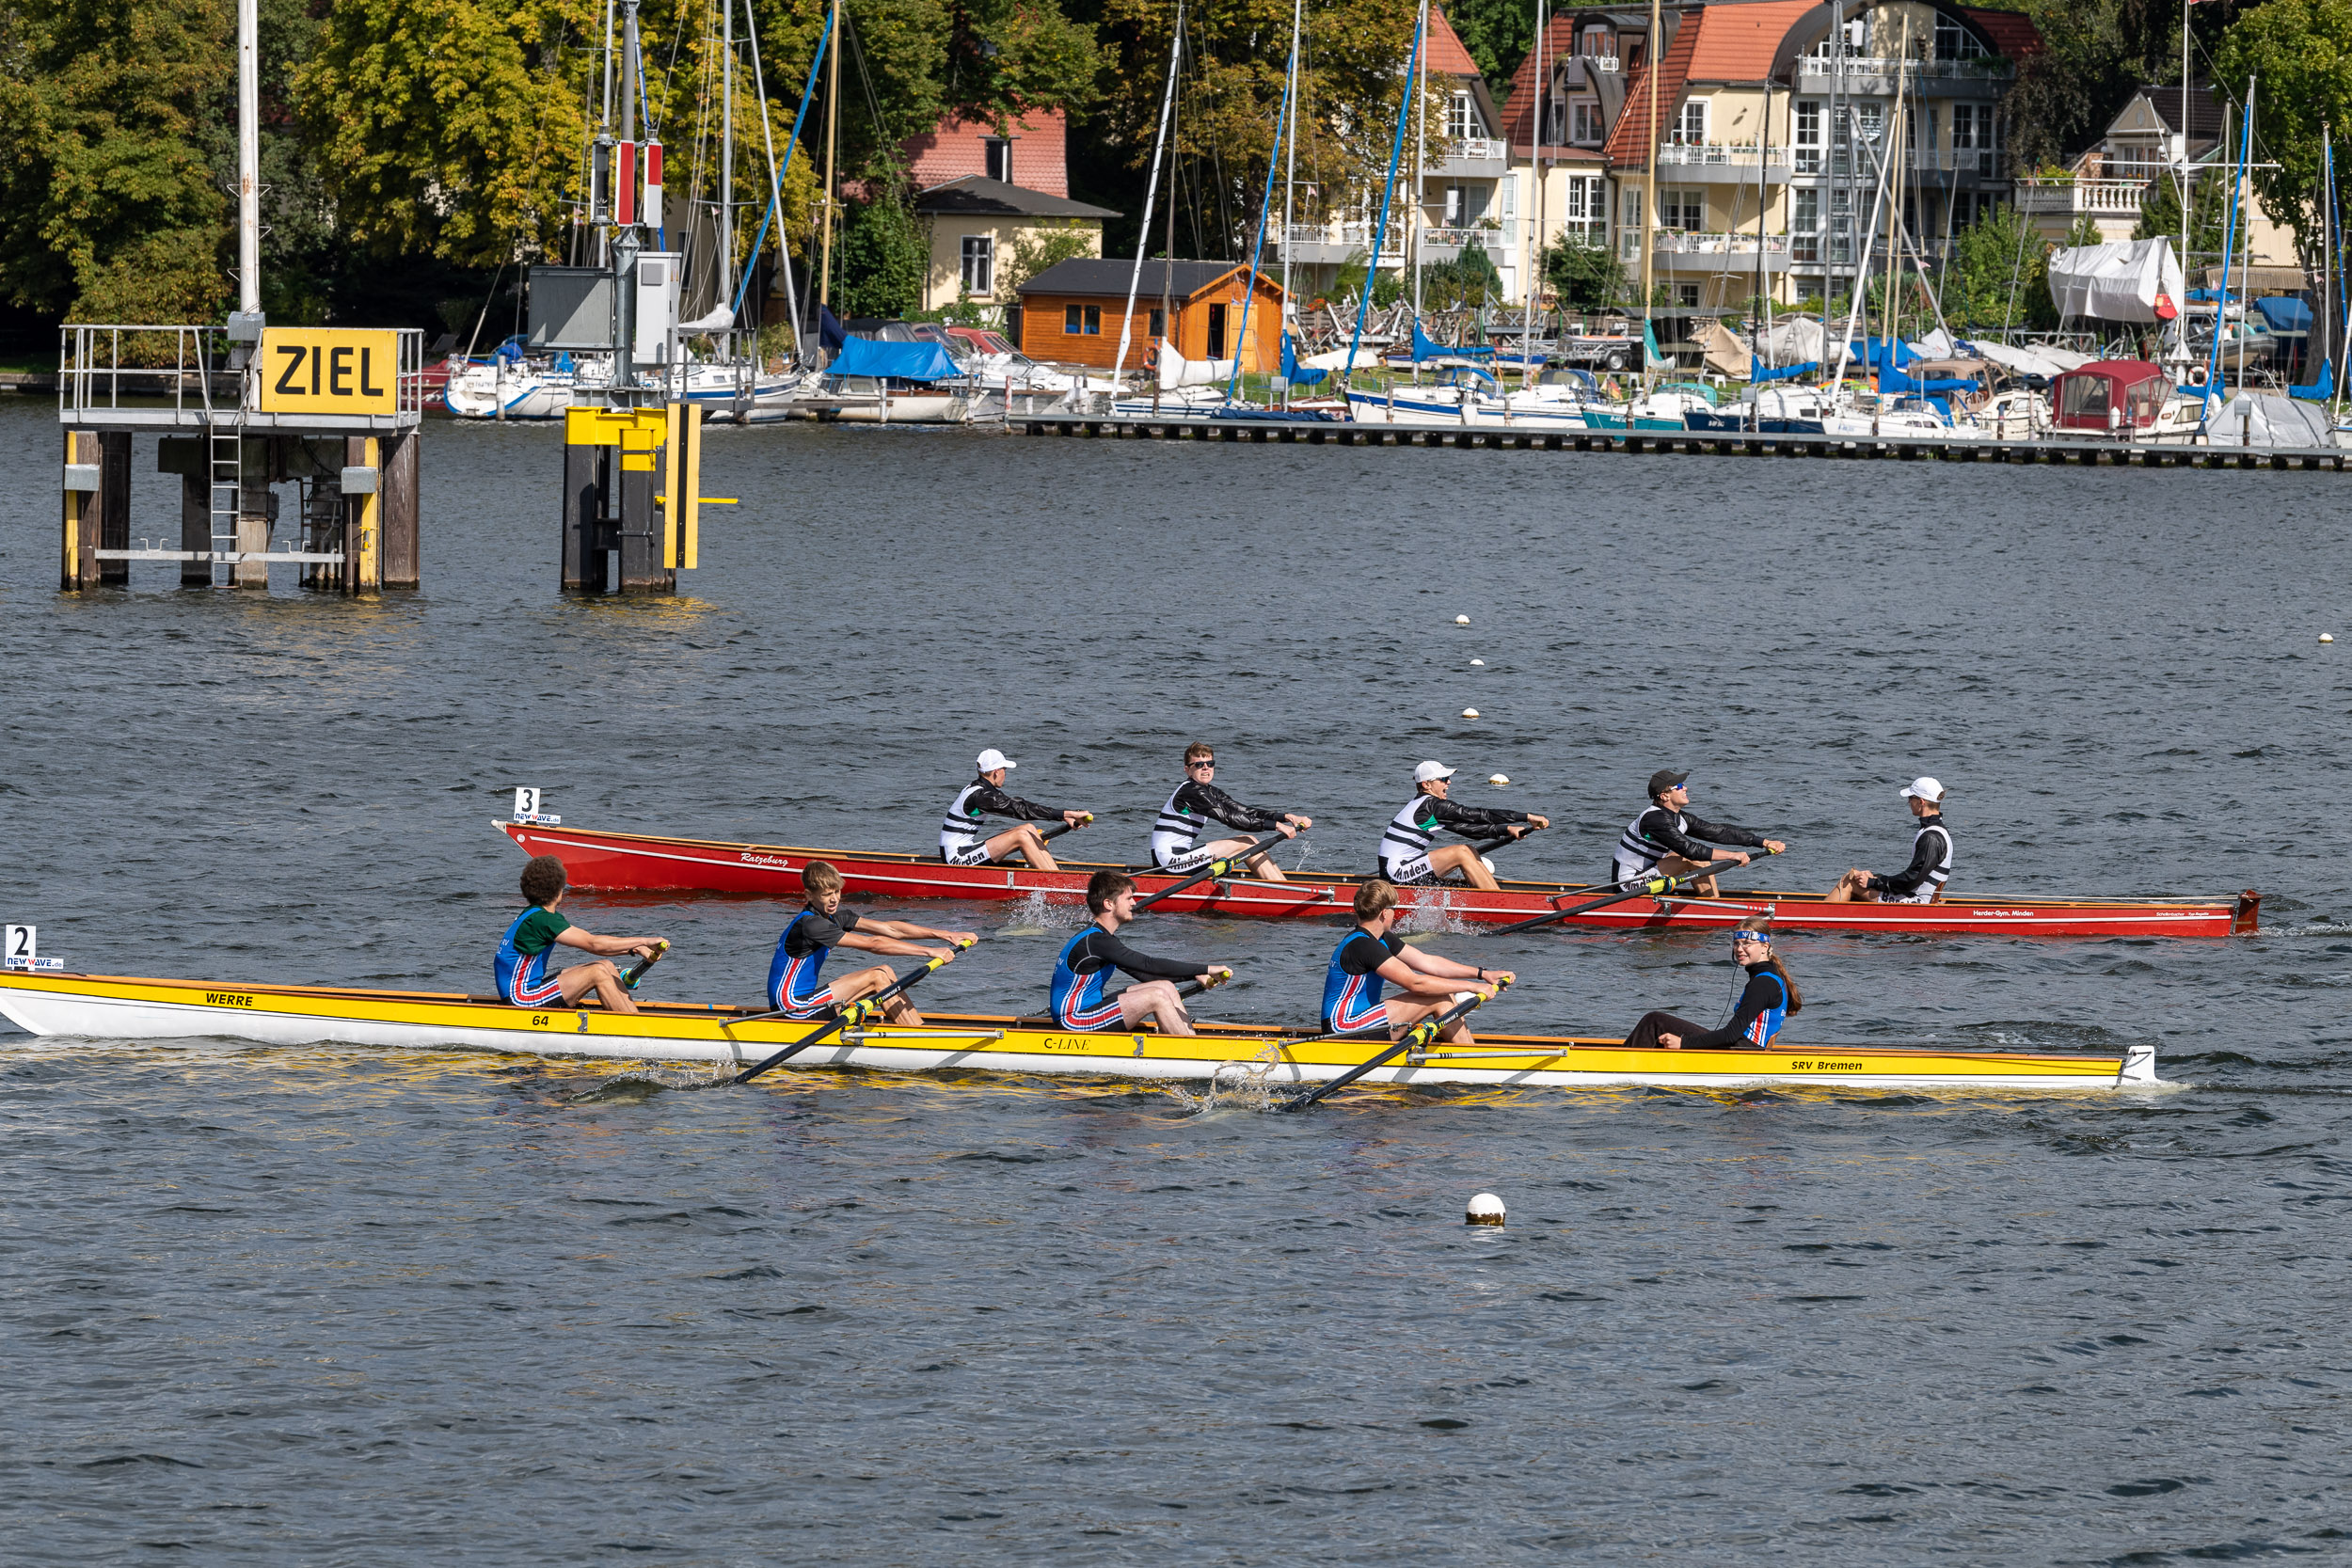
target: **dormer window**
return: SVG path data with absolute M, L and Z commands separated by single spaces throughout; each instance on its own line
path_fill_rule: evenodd
M 1613 40 L 1607 28 L 1595 26 L 1584 29 L 1580 37 L 1578 53 L 1583 57 L 1606 57 L 1613 55 L 1615 51 Z
M 984 142 L 987 178 L 1012 184 L 1012 140 L 1005 137 L 988 137 Z
M 1478 113 L 1473 97 L 1468 92 L 1456 92 L 1448 102 L 1446 120 L 1446 135 L 1450 139 L 1462 140 L 1483 137 L 1485 134 L 1484 122 Z
M 1939 15 L 1935 35 L 1935 58 L 1939 60 L 1953 60 L 1983 58 L 1988 53 L 1981 40 L 1953 18 Z

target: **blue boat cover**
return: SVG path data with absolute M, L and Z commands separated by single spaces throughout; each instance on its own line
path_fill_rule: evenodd
M 839 350 L 847 339 L 847 333 L 841 323 L 831 311 L 827 305 L 819 303 L 818 334 L 821 348 L 830 353 Z
M 827 368 L 827 374 L 841 376 L 887 377 L 914 381 L 934 381 L 959 377 L 963 373 L 940 345 L 932 342 L 882 342 L 860 338 L 846 340 Z
M 1759 359 L 1752 355 L 1751 384 L 1763 385 L 1795 378 L 1818 372 L 1820 368 L 1820 361 L 1809 361 L 1784 367 L 1764 367 Z
M 1302 370 L 1299 366 L 1294 339 L 1286 331 L 1281 338 L 1280 359 L 1281 373 L 1285 381 L 1294 386 L 1314 386 L 1325 380 L 1329 373 L 1328 369 L 1310 369 Z
M 2334 386 L 2332 361 L 2323 361 L 2317 381 L 2310 385 L 2289 386 L 2288 390 L 2291 397 L 2304 401 L 2324 402 L 2333 397 Z
M 1959 392 L 1973 393 L 1979 389 L 1979 383 L 1973 379 L 1952 378 L 1916 378 L 1901 371 L 1882 369 L 1879 373 L 1879 389 L 1883 392 L 1931 394 Z
M 1418 363 L 1423 359 L 1444 357 L 1491 358 L 1496 351 L 1489 345 L 1474 345 L 1458 349 L 1441 347 L 1428 338 L 1417 318 L 1413 325 L 1412 341 L 1414 361 Z
M 2253 300 L 2254 307 L 2263 315 L 2273 331 L 2280 332 L 2309 331 L 2312 325 L 2312 314 L 2308 303 L 2299 298 L 2289 296 L 2265 296 Z

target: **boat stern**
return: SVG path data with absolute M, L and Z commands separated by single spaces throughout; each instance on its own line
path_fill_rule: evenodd
M 2117 1078 L 2117 1086 L 2157 1085 L 2162 1082 L 2157 1075 L 2155 1046 L 2134 1044 L 2126 1047 Z
M 2258 933 L 2261 897 L 2257 890 L 2249 888 L 2242 892 L 2237 897 L 2231 927 L 2231 935 L 2250 935 Z

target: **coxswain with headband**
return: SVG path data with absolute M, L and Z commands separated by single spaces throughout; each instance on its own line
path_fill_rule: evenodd
M 1248 839 L 1227 837 L 1200 842 L 1209 818 L 1251 835 L 1273 831 L 1287 838 L 1312 825 L 1311 817 L 1295 813 L 1278 813 L 1242 804 L 1212 783 L 1216 765 L 1215 748 L 1203 742 L 1194 742 L 1183 754 L 1186 777 L 1161 808 L 1149 842 L 1153 866 L 1168 872 L 1187 872 L 1214 859 L 1230 857 L 1248 847 Z M 1247 870 L 1273 883 L 1287 880 L 1269 854 L 1258 858 Z
M 1858 867 L 1849 870 L 1825 898 L 1830 902 L 1867 901 L 1915 904 L 1939 903 L 1951 870 L 1954 851 L 1952 837 L 1940 813 L 1946 788 L 1934 777 L 1921 776 L 1899 792 L 1919 825 L 1915 836 L 1911 861 L 1904 870 L 1886 877 Z
M 947 959 L 976 940 L 974 933 L 943 930 L 911 923 L 881 920 L 841 908 L 844 883 L 839 870 L 828 862 L 811 861 L 800 873 L 806 906 L 787 925 L 776 945 L 768 979 L 770 1006 L 787 1017 L 800 1019 L 830 1017 L 833 1009 L 882 990 L 896 982 L 897 974 L 889 965 L 877 965 L 824 982 L 820 972 L 834 947 L 847 947 L 880 954 Z M 923 1018 L 902 993 L 882 1001 L 883 1016 L 890 1023 L 920 1027 Z M 946 950 L 917 944 L 918 938 L 947 943 Z
M 1174 982 L 1187 978 L 1210 987 L 1231 977 L 1231 967 L 1183 959 L 1164 959 L 1144 954 L 1118 938 L 1117 931 L 1135 917 L 1136 885 L 1133 879 L 1114 868 L 1096 871 L 1088 881 L 1087 905 L 1096 918 L 1060 949 L 1051 980 L 1050 1006 L 1055 1022 L 1062 1028 L 1078 1031 L 1138 1028 L 1145 1020 L 1155 1021 L 1161 1034 L 1188 1037 L 1195 1033 Z M 1114 968 L 1127 973 L 1136 982 L 1106 995 L 1104 987 Z
M 1749 976 L 1728 1024 L 1710 1030 L 1666 1011 L 1652 1011 L 1643 1016 L 1625 1041 L 1627 1049 L 1708 1050 L 1766 1048 L 1783 1026 L 1787 1015 L 1802 1010 L 1803 999 L 1785 965 L 1772 954 L 1769 917 L 1756 916 L 1743 921 L 1732 937 L 1733 956 Z
M 965 866 L 995 863 L 1018 852 L 1029 867 L 1048 872 L 1060 869 L 1033 821 L 1057 819 L 1073 829 L 1092 818 L 1089 813 L 1041 806 L 1011 795 L 1003 788 L 1008 771 L 1018 766 L 993 747 L 977 754 L 976 779 L 960 792 L 942 819 L 939 855 L 947 865 Z M 991 835 L 982 825 L 982 817 L 990 816 L 1017 819 L 1015 828 Z
M 1456 873 L 1473 887 L 1493 891 L 1500 885 L 1481 855 L 1468 844 L 1434 845 L 1435 834 L 1443 828 L 1466 837 L 1502 830 L 1514 840 L 1549 825 L 1546 816 L 1501 809 L 1465 806 L 1449 800 L 1450 780 L 1455 770 L 1429 759 L 1419 764 L 1415 772 L 1416 795 L 1396 812 L 1378 843 L 1379 876 L 1400 886 L 1417 886 Z
M 1785 843 L 1733 825 L 1711 823 L 1689 815 L 1688 772 L 1661 769 L 1650 776 L 1647 788 L 1652 803 L 1627 827 L 1613 853 L 1612 880 L 1621 884 L 1654 875 L 1681 877 L 1707 865 L 1724 863 L 1745 865 L 1751 857 L 1735 849 L 1717 849 L 1717 844 L 1761 847 L 1775 855 L 1786 850 Z M 1696 891 L 1706 897 L 1717 896 L 1717 888 L 1711 877 L 1696 884 Z
M 1509 970 L 1490 972 L 1422 951 L 1391 934 L 1400 895 L 1395 884 L 1375 879 L 1360 883 L 1352 902 L 1357 924 L 1333 952 L 1327 970 L 1322 1007 L 1322 1028 L 1328 1033 L 1356 1035 L 1385 1028 L 1392 1040 L 1467 992 L 1489 999 L 1517 977 Z M 1474 1043 L 1466 1016 L 1448 1024 L 1438 1037 L 1449 1042 Z M 1384 986 L 1393 986 L 1400 994 L 1384 996 Z
M 638 1011 L 617 966 L 610 958 L 630 955 L 655 956 L 669 945 L 666 939 L 656 937 L 602 937 L 574 925 L 556 911 L 567 889 L 567 875 L 561 860 L 553 855 L 533 856 L 521 870 L 520 892 L 531 906 L 507 927 L 494 958 L 494 978 L 501 999 L 519 1007 L 573 1007 L 592 991 L 608 1010 L 631 1015 Z M 555 945 L 570 946 L 599 957 L 549 974 L 545 965 Z

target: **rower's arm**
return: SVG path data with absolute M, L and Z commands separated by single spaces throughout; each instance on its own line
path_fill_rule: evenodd
M 1763 847 L 1767 842 L 1759 833 L 1737 826 L 1713 824 L 1694 817 L 1688 817 L 1691 834 L 1699 839 L 1708 840 L 1718 845 L 1727 845 L 1744 847 Z M 1711 852 L 1704 846 L 1693 846 L 1697 853 L 1677 847 L 1677 852 L 1690 859 L 1704 860 L 1711 858 Z
M 870 916 L 862 916 L 857 930 L 861 932 L 871 932 L 904 942 L 925 940 L 947 942 L 952 944 L 977 940 L 974 933 L 961 931 L 946 931 L 914 923 L 878 920 Z
M 986 786 L 970 798 L 970 803 L 988 815 L 1023 820 L 1060 819 L 1065 814 L 1062 809 L 1041 805 L 1014 796 L 995 786 Z
M 1096 939 L 1092 945 L 1093 955 L 1137 979 L 1164 978 L 1187 979 L 1208 973 L 1216 966 L 1186 959 L 1166 959 L 1145 954 L 1113 936 L 1105 935 Z
M 1426 973 L 1407 959 L 1422 958 L 1408 948 L 1382 961 L 1375 971 L 1383 980 L 1408 994 L 1423 996 L 1446 996 L 1460 989 L 1458 983 L 1449 983 L 1433 973 Z M 1462 969 L 1460 965 L 1451 965 L 1455 969 Z
M 1470 837 L 1472 830 L 1488 830 L 1524 823 L 1530 819 L 1528 814 L 1499 808 L 1484 808 L 1460 805 L 1449 800 L 1432 800 L 1432 816 L 1437 823 Z
M 1205 813 L 1225 825 L 1244 832 L 1262 832 L 1274 827 L 1284 819 L 1281 814 L 1245 805 L 1214 785 L 1195 786 L 1196 799 Z
M 1888 876 L 1870 873 L 1867 884 L 1869 891 L 1907 895 L 1915 892 L 1927 882 L 1938 860 L 1936 844 L 1923 833 L 1915 844 L 1913 858 L 1903 871 Z
M 606 937 L 590 932 L 573 925 L 558 935 L 554 942 L 602 957 L 615 957 L 649 949 L 660 939 L 646 937 Z
M 1749 1026 L 1781 994 L 1777 978 L 1766 974 L 1752 974 L 1730 1021 L 1724 1027 L 1684 1037 L 1681 1041 L 1682 1049 L 1721 1049 L 1744 1043 Z
M 884 934 L 882 928 L 896 924 L 866 920 L 854 930 L 844 933 L 837 945 L 884 955 L 932 958 L 937 956 L 935 950 L 918 945 L 896 935 Z

